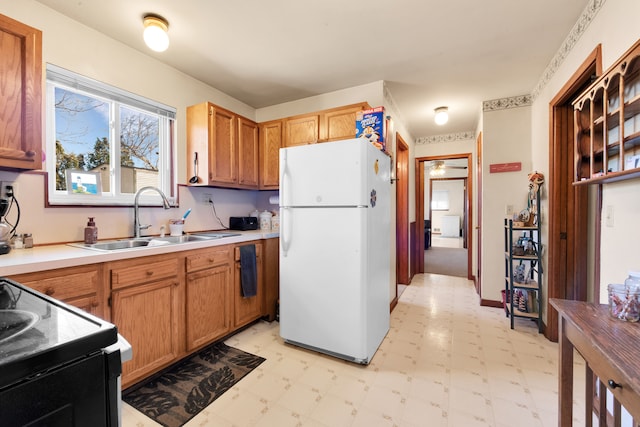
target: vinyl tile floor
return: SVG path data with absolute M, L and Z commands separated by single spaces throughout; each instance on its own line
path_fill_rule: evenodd
M 536 325 L 528 319 L 516 319 L 515 329 L 510 329 L 509 320 L 501 309 L 480 306 L 473 284 L 468 279 L 431 274 L 416 275 L 402 294 L 391 316 L 390 330 L 370 364 L 362 366 L 285 344 L 279 335 L 279 323 L 259 322 L 228 339 L 226 344 L 263 357 L 267 360 L 190 421 L 185 426 L 335 427 L 344 426 L 360 427 L 475 426 L 557 426 L 558 346 L 538 334 Z M 574 426 L 583 425 L 584 361 L 577 355 L 574 364 Z M 159 425 L 128 405 L 123 404 L 123 427 L 146 427 Z

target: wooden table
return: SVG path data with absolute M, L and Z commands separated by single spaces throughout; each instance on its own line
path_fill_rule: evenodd
M 608 389 L 613 395 L 614 401 L 613 425 L 620 426 L 620 403 L 634 418 L 634 427 L 640 418 L 640 324 L 625 322 L 611 317 L 608 312 L 608 306 L 571 300 L 550 299 L 550 304 L 559 312 L 559 398 L 558 425 L 562 427 L 572 426 L 573 374 L 573 353 L 574 347 L 586 361 L 585 426 L 592 426 L 594 376 L 599 378 L 599 396 L 605 396 Z M 605 398 L 599 400 L 598 414 L 607 414 Z M 599 417 L 599 426 L 606 426 L 607 415 Z

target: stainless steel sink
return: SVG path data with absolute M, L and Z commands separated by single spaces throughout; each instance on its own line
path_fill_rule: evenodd
M 150 241 L 156 241 L 174 243 L 172 244 L 178 243 L 182 243 L 198 241 L 207 240 L 211 240 L 211 238 L 206 236 L 196 235 L 190 234 L 186 234 L 181 236 L 177 236 L 155 237 L 150 239 Z
M 162 245 L 169 245 L 217 239 L 239 235 L 239 233 L 207 232 L 203 233 L 187 234 L 180 236 L 149 237 L 125 239 L 121 240 L 106 241 L 98 242 L 94 244 L 72 243 L 67 244 L 70 246 L 99 251 L 112 251 L 127 250 Z
M 12 338 L 30 329 L 38 320 L 38 316 L 32 312 L 21 310 L 0 310 L 0 344 L 4 341 Z
M 72 243 L 68 244 L 71 246 L 101 251 L 108 251 L 128 249 L 136 248 L 145 247 L 149 245 L 149 239 L 128 239 L 124 240 L 110 241 L 98 242 L 94 244 Z

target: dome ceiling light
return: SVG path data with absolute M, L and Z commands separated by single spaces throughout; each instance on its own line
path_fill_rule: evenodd
M 435 109 L 435 123 L 438 125 L 444 125 L 448 120 L 448 107 L 444 106 Z
M 168 23 L 165 19 L 157 15 L 149 14 L 144 16 L 143 21 L 144 28 L 143 37 L 146 44 L 149 48 L 157 52 L 163 52 L 169 47 Z

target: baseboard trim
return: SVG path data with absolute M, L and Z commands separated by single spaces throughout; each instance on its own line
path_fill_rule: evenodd
M 503 305 L 501 301 L 491 300 L 485 299 L 481 299 L 480 304 L 482 306 L 492 307 L 497 308 L 503 308 Z

